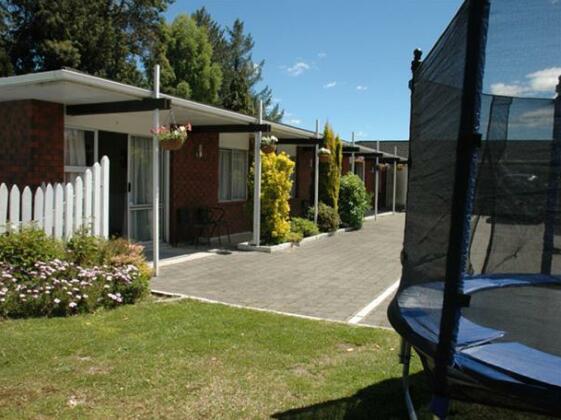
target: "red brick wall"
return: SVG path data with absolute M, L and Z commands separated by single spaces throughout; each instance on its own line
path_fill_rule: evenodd
M 181 150 L 171 152 L 170 167 L 170 240 L 172 244 L 192 238 L 194 232 L 184 227 L 177 227 L 177 210 L 181 208 L 188 208 L 190 217 L 194 217 L 197 208 L 204 207 L 219 207 L 225 209 L 225 219 L 229 222 L 232 234 L 251 230 L 251 218 L 246 209 L 246 201 L 241 202 L 219 203 L 218 199 L 219 169 L 219 135 L 215 133 L 193 133 Z M 203 145 L 203 157 L 198 159 L 195 155 L 200 143 Z
M 63 108 L 61 104 L 32 100 L 23 100 L 21 101 L 0 102 L 0 145 L 2 152 L 0 156 L 0 181 L 9 184 L 28 185 L 32 187 L 38 186 L 43 182 L 63 182 L 64 170 L 64 121 Z
M 296 197 L 290 201 L 291 213 L 294 216 L 304 216 L 308 208 L 313 205 L 313 190 L 314 174 L 313 159 L 314 153 L 312 148 L 305 148 L 299 147 L 297 150 L 297 160 L 295 168 L 297 172 L 296 177 Z
M 350 170 L 350 155 L 344 155 L 342 159 L 342 167 L 341 169 L 342 175 L 346 175 Z

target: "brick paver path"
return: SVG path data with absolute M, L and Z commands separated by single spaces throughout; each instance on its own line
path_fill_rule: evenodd
M 218 255 L 198 260 L 190 261 L 161 268 L 160 276 L 152 281 L 152 289 L 216 300 L 228 303 L 343 321 L 348 320 L 399 278 L 401 269 L 399 256 L 403 238 L 404 214 L 381 216 L 377 221 L 366 222 L 362 230 L 346 233 L 289 250 L 271 254 L 248 252 L 235 252 L 229 255 Z M 387 326 L 385 312 L 388 301 L 364 319 L 364 323 Z

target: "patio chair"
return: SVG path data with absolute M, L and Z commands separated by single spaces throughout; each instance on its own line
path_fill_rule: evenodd
M 222 229 L 223 227 L 227 233 L 228 239 L 228 243 L 231 244 L 230 228 L 230 224 L 225 218 L 225 210 L 220 207 L 214 207 L 210 209 L 212 214 L 212 218 L 214 225 L 216 233 L 217 231 L 219 244 L 222 245 L 221 239 Z

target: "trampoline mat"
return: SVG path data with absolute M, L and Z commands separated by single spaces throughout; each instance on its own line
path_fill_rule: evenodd
M 499 379 L 504 382 L 525 382 L 561 388 L 561 337 L 559 322 L 561 315 L 561 283 L 558 277 L 537 275 L 504 275 L 478 276 L 466 279 L 464 291 L 472 296 L 469 308 L 463 309 L 459 325 L 456 359 L 458 368 L 472 372 L 475 376 Z M 401 291 L 397 299 L 400 315 L 414 333 L 426 340 L 434 343 L 438 341 L 439 326 L 443 287 L 442 281 L 409 287 Z
M 541 285 L 528 287 L 510 287 L 485 290 L 472 295 L 470 306 L 463 310 L 463 315 L 475 324 L 489 328 L 500 330 L 506 332 L 502 337 L 494 342 L 517 342 L 531 348 L 555 355 L 561 356 L 561 332 L 560 328 L 561 314 L 561 285 Z

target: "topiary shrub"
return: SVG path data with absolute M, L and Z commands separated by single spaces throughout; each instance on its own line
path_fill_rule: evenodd
M 362 227 L 363 221 L 367 211 L 370 209 L 371 196 L 366 190 L 366 188 L 359 176 L 349 173 L 341 178 L 339 198 L 339 213 L 342 223 L 347 226 L 352 228 L 359 229 Z
M 292 184 L 291 176 L 294 169 L 294 163 L 286 153 L 282 152 L 278 154 L 273 153 L 267 154 L 261 152 L 262 173 L 261 182 L 261 237 L 264 243 L 269 244 L 277 244 L 287 241 L 287 236 L 290 232 L 290 205 L 289 203 Z M 253 166 L 250 172 L 248 185 L 250 196 L 253 191 L 253 178 L 254 170 Z M 248 206 L 248 210 L 251 210 L 252 206 Z M 252 198 L 248 201 L 252 204 Z
M 336 231 L 340 224 L 340 219 L 338 214 L 336 210 L 329 206 L 324 203 L 320 202 L 318 206 L 318 213 L 317 226 L 321 232 L 331 232 Z M 313 221 L 314 215 L 314 209 L 313 207 L 308 210 L 308 218 Z
M 319 229 L 317 225 L 311 220 L 306 219 L 297 217 L 291 218 L 291 232 L 301 233 L 303 237 L 308 237 L 313 236 L 319 234 Z

